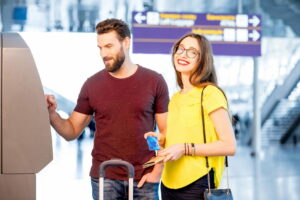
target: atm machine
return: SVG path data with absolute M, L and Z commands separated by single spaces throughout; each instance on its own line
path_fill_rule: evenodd
M 36 174 L 48 164 L 53 159 L 52 150 L 52 145 L 48 112 L 42 86 L 35 63 L 30 50 L 19 34 L 15 33 L 0 33 L 1 38 L 0 43 L 0 115 L 0 200 L 32 200 L 36 199 Z

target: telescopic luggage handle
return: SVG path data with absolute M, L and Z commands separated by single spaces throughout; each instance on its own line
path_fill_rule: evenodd
M 129 193 L 128 191 L 129 198 L 127 199 L 132 200 L 133 198 L 133 184 L 134 172 L 134 168 L 132 164 L 126 161 L 119 159 L 110 159 L 112 160 L 103 161 L 99 167 L 99 200 L 104 200 L 104 185 L 105 169 L 110 166 L 113 166 L 118 167 L 123 166 L 127 168 L 128 179 L 129 183 L 128 188 L 129 186 Z
M 117 166 L 115 167 L 124 166 L 127 168 L 128 175 L 128 178 L 133 178 L 134 176 L 134 168 L 132 164 L 126 161 L 119 159 L 112 159 L 110 160 L 109 160 L 102 162 L 99 168 L 99 175 L 100 179 L 102 176 L 104 179 L 105 175 L 105 171 L 106 167 L 111 166 Z

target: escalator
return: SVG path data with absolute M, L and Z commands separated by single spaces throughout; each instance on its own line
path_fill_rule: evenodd
M 299 123 L 300 111 L 300 59 L 298 62 L 286 78 L 285 82 L 282 85 L 275 87 L 271 94 L 267 98 L 262 107 L 262 126 L 261 137 L 262 146 L 266 146 L 270 144 L 278 143 L 284 144 L 292 135 L 293 131 Z
M 266 146 L 270 144 L 285 144 L 292 135 L 294 130 L 300 122 L 300 100 L 295 100 L 284 99 L 280 100 L 270 116 L 263 125 L 262 130 L 262 146 Z M 300 99 L 300 94 L 299 97 Z

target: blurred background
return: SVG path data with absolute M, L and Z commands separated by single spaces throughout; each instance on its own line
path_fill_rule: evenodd
M 235 120 L 234 127 L 238 145 L 238 151 L 235 157 L 230 157 L 229 178 L 229 183 L 235 199 L 252 200 L 281 200 L 285 199 L 294 200 L 300 199 L 300 144 L 300 22 L 300 0 L 294 0 L 152 0 L 0 0 L 0 28 L 1 32 L 19 32 L 30 48 L 34 57 L 44 89 L 45 93 L 55 94 L 58 100 L 60 114 L 66 118 L 72 111 L 76 102 L 78 94 L 83 83 L 88 77 L 103 68 L 96 42 L 95 26 L 98 22 L 108 18 L 118 18 L 125 21 L 132 27 L 132 11 L 140 12 L 147 11 L 188 13 L 257 14 L 261 16 L 261 56 L 254 57 L 246 56 L 214 56 L 220 86 L 224 89 L 228 97 L 232 114 Z M 91 164 L 91 151 L 93 144 L 94 123 L 90 124 L 76 141 L 66 142 L 52 130 L 54 157 L 53 161 L 37 175 L 37 199 L 42 200 L 49 199 L 92 199 L 91 195 L 90 180 L 88 175 Z M 178 90 L 169 54 L 150 54 L 132 53 L 132 58 L 134 62 L 161 73 L 167 82 L 171 95 Z

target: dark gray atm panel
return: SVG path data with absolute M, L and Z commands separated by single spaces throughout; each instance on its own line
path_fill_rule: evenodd
M 1 128 L 0 147 L 0 199 L 11 200 L 29 200 L 36 199 L 36 174 L 48 164 L 52 159 L 52 146 L 49 119 L 41 82 L 30 50 L 18 33 L 1 33 L 1 53 L 0 57 L 1 61 L 1 68 L 0 85 L 1 89 L 0 108 L 0 124 Z

